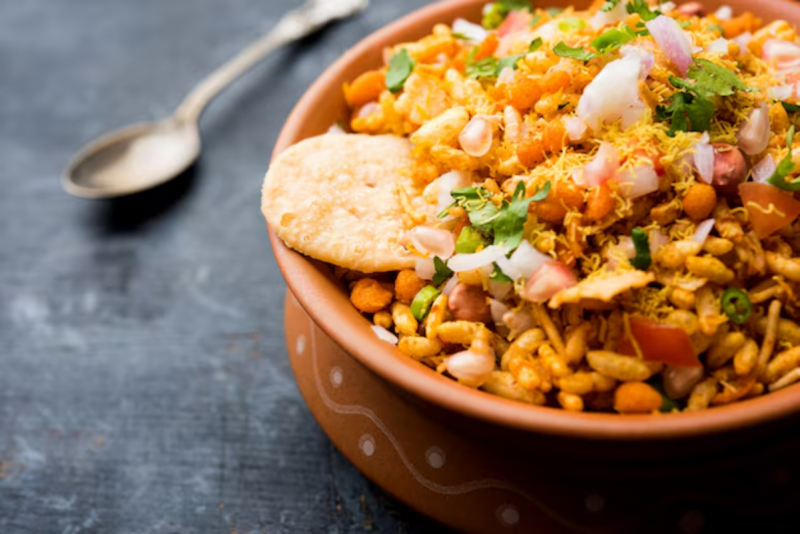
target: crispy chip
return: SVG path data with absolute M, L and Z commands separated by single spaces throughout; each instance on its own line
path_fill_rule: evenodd
M 413 183 L 409 169 L 412 164 L 409 141 L 393 136 L 343 135 L 323 135 L 302 141 L 280 154 L 271 165 L 266 175 L 262 193 L 262 211 L 273 230 L 290 247 L 316 259 L 349 269 L 367 273 L 399 270 L 414 267 L 415 258 L 402 244 L 406 228 L 403 222 L 404 212 L 397 191 L 405 190 L 417 209 L 424 205 L 421 200 L 421 189 Z

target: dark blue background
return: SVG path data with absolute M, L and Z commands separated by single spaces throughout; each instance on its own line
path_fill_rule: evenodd
M 326 67 L 363 36 L 423 4 L 425 0 L 374 0 L 368 13 L 275 54 L 220 97 L 202 119 L 204 154 L 195 170 L 157 191 L 113 202 L 83 201 L 64 194 L 58 177 L 73 152 L 95 136 L 128 123 L 165 117 L 202 77 L 271 27 L 281 13 L 300 4 L 300 0 L 5 0 L 0 3 L 0 533 L 138 533 L 425 532 L 437 528 L 396 503 L 362 477 L 332 446 L 311 417 L 297 390 L 285 354 L 282 308 L 285 285 L 272 257 L 259 204 L 260 186 L 277 133 L 300 94 Z

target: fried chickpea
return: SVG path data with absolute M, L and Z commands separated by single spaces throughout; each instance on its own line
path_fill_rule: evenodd
M 580 187 L 571 182 L 561 181 L 555 184 L 546 198 L 536 204 L 536 213 L 539 218 L 545 221 L 553 223 L 561 223 L 569 210 L 575 209 L 581 211 L 584 206 L 583 194 Z
M 606 184 L 601 184 L 590 189 L 585 213 L 588 219 L 592 221 L 599 221 L 613 211 L 615 204 L 615 199 L 613 198 L 611 188 Z
M 615 392 L 614 397 L 614 409 L 620 413 L 626 414 L 643 413 L 649 413 L 659 409 L 663 403 L 663 399 L 658 391 L 648 384 L 643 382 L 629 382 L 619 386 Z
M 523 111 L 532 108 L 538 101 L 541 97 L 543 93 L 540 81 L 535 78 L 520 75 L 511 83 L 507 86 L 506 95 L 509 103 L 517 109 Z
M 354 284 L 351 292 L 350 299 L 354 306 L 360 311 L 364 313 L 375 313 L 385 308 L 392 302 L 393 296 L 392 290 L 385 287 L 375 279 L 369 278 L 362 278 Z
M 566 131 L 563 125 L 560 121 L 552 121 L 547 124 L 544 132 L 543 143 L 546 150 L 552 153 L 556 153 L 561 152 L 565 145 L 566 141 Z
M 526 135 L 519 141 L 517 149 L 517 156 L 521 164 L 529 169 L 543 162 L 546 156 L 544 143 L 542 139 L 535 138 L 531 135 Z
M 712 211 L 716 205 L 717 198 L 715 189 L 710 185 L 702 183 L 695 183 L 689 189 L 683 199 L 683 205 L 684 211 L 692 220 L 702 220 L 708 218 Z
M 427 282 L 418 276 L 414 270 L 408 269 L 399 272 L 395 282 L 395 292 L 397 300 L 405 304 L 410 305 L 416 295 L 421 289 L 427 285 Z

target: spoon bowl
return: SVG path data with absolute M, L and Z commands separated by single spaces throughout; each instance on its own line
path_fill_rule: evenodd
M 65 189 L 71 194 L 87 198 L 111 198 L 136 193 L 160 185 L 185 171 L 199 156 L 201 148 L 200 134 L 195 123 L 187 123 L 173 118 L 160 122 L 135 124 L 110 133 L 94 141 L 77 154 L 65 173 L 63 183 Z
M 348 17 L 360 12 L 368 6 L 370 0 L 307 0 L 305 4 L 285 14 L 273 29 L 207 77 L 190 93 L 172 116 L 160 122 L 136 124 L 108 134 L 91 143 L 77 154 L 63 175 L 63 186 L 68 193 L 85 198 L 111 198 L 140 192 L 162 184 L 184 172 L 200 156 L 201 144 L 198 123 L 203 110 L 222 90 L 276 48 L 307 36 L 330 22 Z

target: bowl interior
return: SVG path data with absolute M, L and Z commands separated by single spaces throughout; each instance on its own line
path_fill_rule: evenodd
M 352 307 L 346 294 L 331 276 L 329 268 L 289 249 L 270 229 L 270 237 L 276 259 L 290 288 L 306 311 L 335 341 L 367 367 L 391 383 L 426 401 L 464 416 L 513 429 L 560 436 L 609 440 L 650 440 L 687 438 L 740 429 L 775 420 L 800 410 L 800 386 L 730 405 L 699 412 L 674 414 L 659 417 L 588 413 L 571 413 L 559 409 L 526 405 L 507 400 L 462 386 L 404 355 L 375 336 L 366 320 Z M 378 31 L 362 41 L 321 75 L 299 102 L 287 121 L 274 149 L 274 155 L 302 139 L 321 134 L 344 115 L 346 109 L 341 86 L 364 71 L 382 65 L 384 47 L 418 39 L 428 34 L 436 23 L 450 23 L 457 17 L 478 21 L 485 0 L 451 0 L 430 5 Z M 711 10 L 726 4 L 736 11 L 751 10 L 764 20 L 783 19 L 793 24 L 800 24 L 800 6 L 787 1 L 711 0 L 703 3 Z M 588 1 L 549 0 L 548 6 L 586 8 Z

